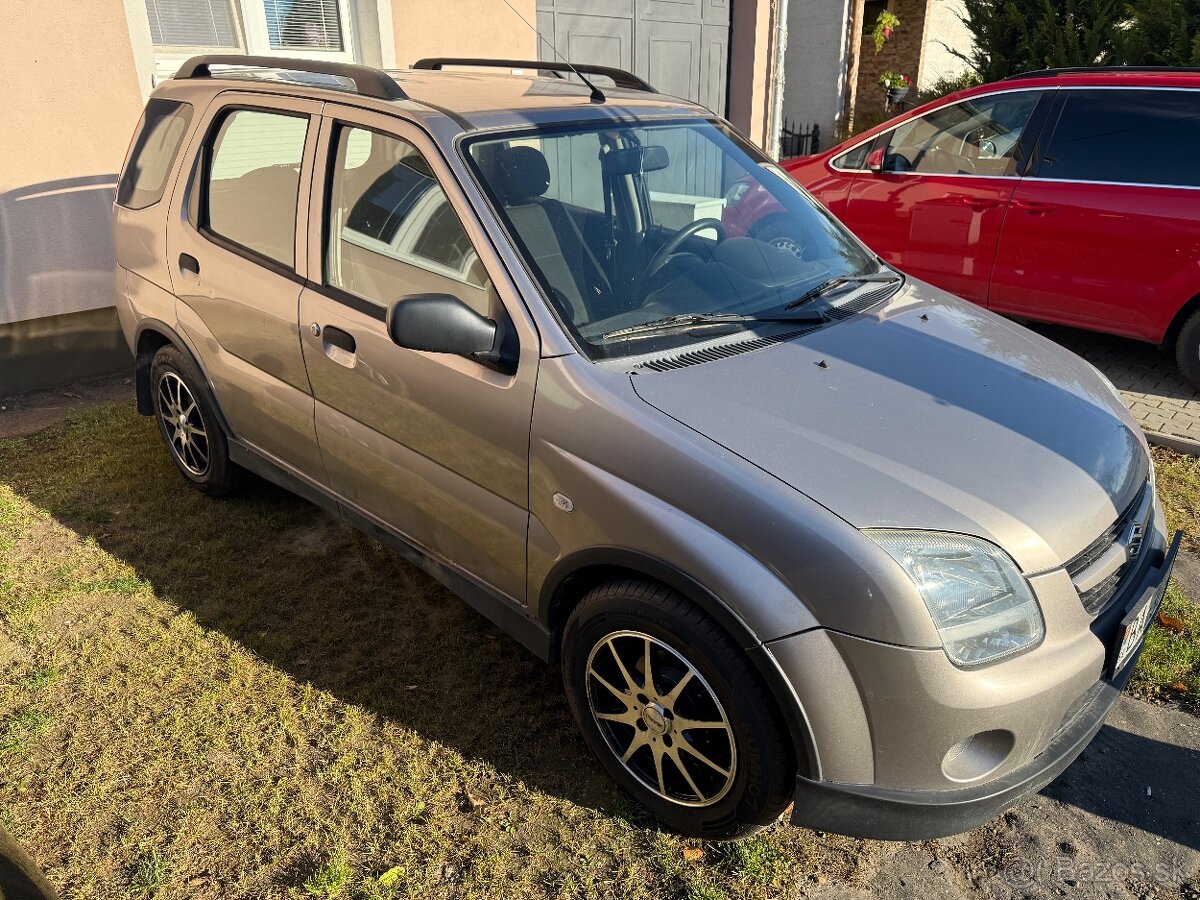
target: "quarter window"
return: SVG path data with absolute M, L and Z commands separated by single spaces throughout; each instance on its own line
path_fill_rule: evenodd
M 876 142 L 871 140 L 866 142 L 833 160 L 832 164 L 835 168 L 843 170 L 860 170 L 865 168 L 867 157 L 871 148 Z
M 211 162 L 206 183 L 206 226 L 212 232 L 290 268 L 294 266 L 296 215 L 300 172 L 308 126 L 308 117 L 240 109 L 229 113 L 221 124 L 212 146 Z
M 167 179 L 191 120 L 192 105 L 179 102 L 152 98 L 147 104 L 129 160 L 119 182 L 117 197 L 117 204 L 132 209 L 143 209 L 158 202 L 165 192 Z
M 482 314 L 488 314 L 488 279 L 478 256 L 448 198 L 424 157 L 410 144 L 397 138 L 343 125 L 337 132 L 332 189 L 327 211 L 325 284 L 384 306 L 409 293 L 452 293 Z
M 1065 91 L 1065 104 L 1051 139 L 1037 166 L 1037 176 L 1056 179 L 1200 187 L 1200 168 L 1196 163 L 1197 148 L 1200 144 L 1200 91 L 1116 89 Z
M 938 109 L 898 126 L 891 134 L 886 151 L 885 168 L 890 171 L 909 171 L 918 173 L 999 176 L 1015 176 L 1017 172 L 1017 153 L 1020 139 L 1040 96 L 1036 90 L 1000 93 L 964 101 Z

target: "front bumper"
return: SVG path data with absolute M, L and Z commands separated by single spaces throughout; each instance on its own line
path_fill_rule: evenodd
M 1041 789 L 1065 770 L 1092 740 L 1132 674 L 1144 642 L 1144 633 L 1140 644 L 1120 671 L 1097 682 L 1076 704 L 1043 751 L 1025 765 L 989 782 L 961 789 L 943 790 L 902 790 L 876 786 L 817 781 L 798 775 L 791 824 L 859 837 L 892 840 L 926 840 L 965 832 L 994 818 L 1026 796 Z M 1164 595 L 1181 537 L 1178 533 L 1160 564 L 1149 570 L 1122 610 L 1133 609 L 1151 594 L 1151 622 Z

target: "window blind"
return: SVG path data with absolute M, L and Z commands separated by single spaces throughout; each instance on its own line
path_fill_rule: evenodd
M 229 5 L 229 0 L 145 0 L 153 43 L 158 46 L 185 46 L 231 48 L 239 47 L 240 43 L 235 19 Z
M 272 49 L 296 48 L 341 51 L 343 46 L 338 0 L 263 0 L 266 16 L 269 41 Z

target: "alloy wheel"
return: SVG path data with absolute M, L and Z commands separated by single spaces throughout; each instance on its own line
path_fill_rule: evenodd
M 659 639 L 637 631 L 617 631 L 599 640 L 589 654 L 586 673 L 587 697 L 592 716 L 610 748 L 625 769 L 655 795 L 681 805 L 699 807 L 716 803 L 730 790 L 736 777 L 737 755 L 732 726 L 718 698 L 700 672 L 677 651 Z
M 194 397 L 184 381 L 176 373 L 168 371 L 163 374 L 158 385 L 159 415 L 163 423 L 173 454 L 178 462 L 187 472 L 196 477 L 202 477 L 208 472 L 210 448 L 205 422 Z

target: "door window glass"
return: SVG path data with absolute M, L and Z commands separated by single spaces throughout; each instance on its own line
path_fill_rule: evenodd
M 308 117 L 240 109 L 232 112 L 222 122 L 213 145 L 207 182 L 206 223 L 209 230 L 246 248 L 290 267 L 294 265 L 295 232 L 300 171 L 308 125 Z
M 191 119 L 192 108 L 190 104 L 152 98 L 147 105 L 129 161 L 119 181 L 117 204 L 133 209 L 142 209 L 157 203 L 165 192 L 167 178 Z
M 1200 136 L 1200 90 L 1121 90 L 1067 91 L 1065 105 L 1045 153 L 1038 163 L 1037 176 L 1055 179 L 1192 186 L 1200 186 L 1200 168 L 1196 162 Z
M 343 125 L 337 132 L 332 193 L 327 208 L 326 284 L 385 306 L 402 296 L 419 293 L 447 293 L 458 297 L 483 314 L 488 314 L 487 275 L 456 213 L 424 157 L 413 146 L 397 138 Z
M 1016 176 L 1016 154 L 1021 135 L 1040 96 L 1038 91 L 1019 91 L 995 94 L 946 106 L 904 123 L 892 132 L 886 152 L 885 170 L 935 174 L 957 174 L 995 176 Z

